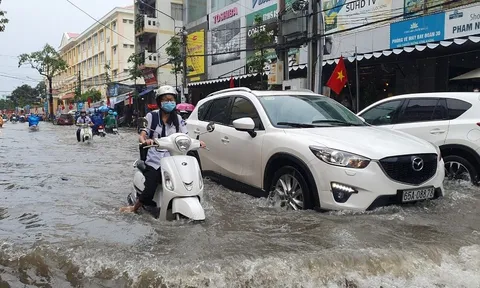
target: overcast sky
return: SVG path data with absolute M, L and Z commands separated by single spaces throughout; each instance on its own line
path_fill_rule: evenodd
M 0 32 L 0 95 L 8 94 L 18 86 L 25 84 L 35 86 L 41 78 L 37 71 L 27 67 L 18 68 L 18 54 L 27 53 L 40 50 L 47 43 L 58 49 L 64 32 L 73 32 L 80 33 L 96 22 L 65 0 L 1 0 L 0 9 L 7 11 L 7 17 L 9 21 L 4 32 Z M 122 7 L 133 5 L 134 0 L 69 0 L 96 19 L 100 19 L 115 7 Z M 6 75 L 22 79 L 14 79 L 1 76 Z

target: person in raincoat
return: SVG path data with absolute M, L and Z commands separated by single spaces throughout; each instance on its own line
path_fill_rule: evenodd
M 113 110 L 109 110 L 107 115 L 104 120 L 105 122 L 105 127 L 107 131 L 108 129 L 110 133 L 112 129 L 112 128 L 116 127 L 116 119 L 114 115 L 114 111 Z

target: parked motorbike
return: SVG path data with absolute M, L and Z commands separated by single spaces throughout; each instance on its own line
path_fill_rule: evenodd
M 201 203 L 203 199 L 203 191 L 204 185 L 200 167 L 195 157 L 186 155 L 189 151 L 198 150 L 200 147 L 200 141 L 182 133 L 176 133 L 167 137 L 157 138 L 154 141 L 154 145 L 148 146 L 143 146 L 144 149 L 152 149 L 167 150 L 171 156 L 162 158 L 161 163 L 162 184 L 158 185 L 153 201 L 156 203 L 157 207 L 145 206 L 143 208 L 161 220 L 177 220 L 184 218 L 198 221 L 205 220 L 205 213 Z M 145 179 L 143 172 L 147 169 L 143 160 L 136 160 L 133 165 L 137 170 L 134 176 L 133 182 L 134 192 L 130 193 L 127 198 L 130 205 L 135 205 L 137 198 L 143 192 Z M 207 125 L 206 132 L 200 133 L 199 135 L 214 131 L 215 127 L 213 121 Z M 141 122 L 141 127 L 146 128 L 145 118 Z
M 83 142 L 91 143 L 89 142 L 91 142 L 93 138 L 93 134 L 92 129 L 89 125 L 90 124 L 77 124 L 75 125 L 80 127 L 80 140 Z
M 16 116 L 12 116 L 10 120 L 11 123 L 14 124 L 18 123 L 18 118 Z

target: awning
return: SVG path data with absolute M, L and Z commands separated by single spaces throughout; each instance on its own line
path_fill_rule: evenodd
M 147 94 L 155 89 L 155 87 L 149 87 L 143 91 L 140 93 L 139 92 L 139 96 L 143 96 Z
M 451 79 L 449 80 L 462 80 L 473 79 L 480 78 L 480 68 L 473 70 L 464 74 L 458 76 Z
M 133 94 L 133 92 L 129 92 L 125 93 L 116 97 L 116 102 L 115 104 L 119 103 L 127 99 L 128 97 L 129 99 L 130 94 Z
M 73 99 L 75 97 L 75 93 L 73 92 L 69 93 L 68 93 L 60 97 L 61 100 Z
M 438 47 L 448 47 L 453 44 L 458 45 L 462 45 L 469 42 L 478 43 L 480 42 L 480 36 L 470 36 L 467 38 L 458 38 L 444 41 L 428 43 L 400 48 L 386 50 L 363 54 L 359 54 L 358 56 L 347 57 L 344 59 L 353 63 L 356 59 L 360 61 L 364 59 L 367 60 L 371 59 L 372 57 L 377 58 L 384 56 L 389 56 L 393 54 L 398 55 L 402 53 L 410 53 L 414 51 L 419 51 L 432 50 Z M 229 81 L 231 77 L 229 76 L 227 77 L 196 82 L 192 82 L 188 84 L 189 87 L 194 86 L 225 82 Z M 300 69 L 305 69 L 307 66 L 307 64 L 300 64 L 289 67 L 289 71 L 296 71 Z M 253 77 L 259 74 L 257 73 L 255 74 L 249 74 L 233 76 L 235 80 L 239 79 L 243 79 L 249 77 Z M 328 65 L 337 64 L 340 58 L 323 61 L 323 66 Z M 264 75 L 268 75 L 265 72 Z

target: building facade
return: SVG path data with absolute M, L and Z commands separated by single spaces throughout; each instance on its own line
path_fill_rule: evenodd
M 469 86 L 462 87 L 453 78 L 479 67 L 478 49 L 480 48 L 480 4 L 478 0 L 360 0 L 356 1 L 334 0 L 323 0 L 322 12 L 325 25 L 325 35 L 322 84 L 326 83 L 339 58 L 346 58 L 350 89 L 343 89 L 341 97 L 355 98 L 355 74 L 359 73 L 360 98 L 366 99 L 361 106 L 365 105 L 380 98 L 405 93 L 470 89 Z M 235 79 L 235 85 L 245 85 L 251 72 L 247 64 L 256 47 L 252 43 L 252 35 L 261 29 L 266 29 L 277 37 L 278 0 L 186 0 L 187 12 L 187 30 L 191 33 L 204 33 L 203 53 L 188 50 L 190 62 L 205 63 L 204 70 L 189 78 L 189 88 L 200 91 L 203 95 L 214 86 L 227 87 L 231 76 Z M 289 49 L 289 62 L 290 78 L 306 77 L 307 49 L 299 45 L 297 49 Z M 265 72 L 269 72 L 276 59 L 275 50 L 266 51 L 268 62 L 265 66 Z M 253 22 L 256 14 L 263 17 L 262 27 L 256 27 Z M 289 10 L 297 1 L 286 0 L 286 6 Z M 296 17 L 306 19 L 306 15 L 298 12 Z M 355 61 L 358 61 L 359 71 L 355 70 Z M 196 54 L 205 56 L 191 57 Z M 303 28 L 296 29 L 301 33 Z
M 73 101 L 78 83 L 80 78 L 82 91 L 86 91 L 90 89 L 95 89 L 100 91 L 104 99 L 107 95 L 107 90 L 105 73 L 109 73 L 111 81 L 128 85 L 132 85 L 133 81 L 129 75 L 129 68 L 133 65 L 127 61 L 131 55 L 135 53 L 134 30 L 134 6 L 120 8 L 120 7 L 115 8 L 97 22 L 80 34 L 74 33 L 64 33 L 59 49 L 60 56 L 68 63 L 68 70 L 53 78 L 54 100 L 54 110 L 56 111 L 58 103 Z M 143 81 L 142 78 L 136 81 Z M 107 64 L 110 69 L 106 69 Z
M 169 45 L 170 39 L 182 31 L 184 15 L 183 0 L 135 0 L 135 33 L 136 53 L 141 55 L 141 69 L 145 79 L 146 87 L 153 88 L 160 85 L 182 86 L 182 75 L 172 73 L 172 65 L 170 65 L 166 49 Z

